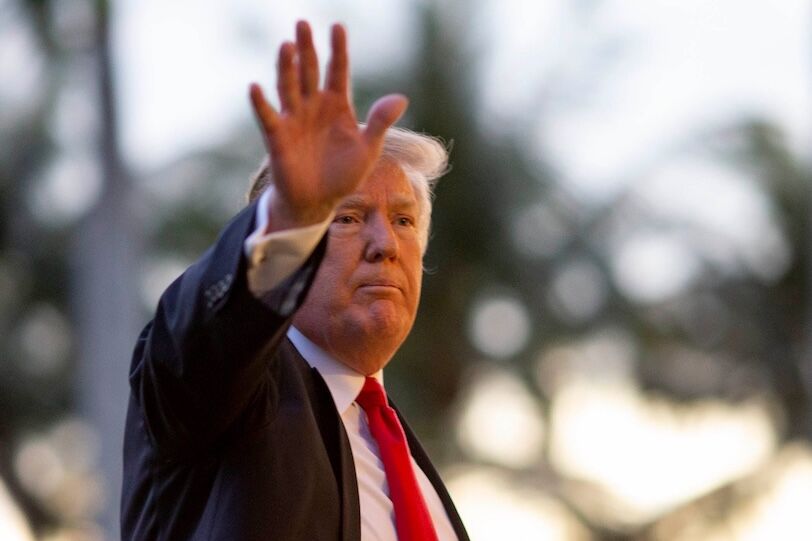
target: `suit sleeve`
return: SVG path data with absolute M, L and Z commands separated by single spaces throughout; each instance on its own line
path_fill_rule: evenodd
M 252 294 L 247 285 L 247 265 L 242 244 L 253 228 L 256 204 L 247 207 L 226 226 L 215 243 L 204 255 L 169 286 L 160 299 L 154 318 L 139 336 L 134 352 L 129 379 L 133 396 L 141 410 L 147 433 L 154 447 L 163 454 L 170 455 L 211 446 L 226 432 L 245 420 L 243 414 L 248 411 L 257 418 L 253 422 L 270 422 L 276 410 L 278 394 L 268 364 L 283 339 L 294 313 L 304 300 L 326 248 L 326 237 L 322 238 L 314 251 L 301 266 L 279 284 L 258 298 Z

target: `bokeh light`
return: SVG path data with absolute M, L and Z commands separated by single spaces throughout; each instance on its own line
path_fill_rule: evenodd
M 72 346 L 72 331 L 66 317 L 55 307 L 45 303 L 33 307 L 22 319 L 18 332 L 22 355 L 18 358 L 26 360 L 19 363 L 19 370 L 31 376 L 45 376 L 52 375 L 65 366 Z
M 767 461 L 776 448 L 777 438 L 769 408 L 765 403 L 753 402 L 734 405 L 712 400 L 681 407 L 664 400 L 645 396 L 631 385 L 585 383 L 571 385 L 553 399 L 550 417 L 551 461 L 555 467 L 574 477 L 595 483 L 613 497 L 612 515 L 602 516 L 606 521 L 619 520 L 644 523 L 672 508 L 755 470 Z M 599 514 L 607 509 L 595 509 Z
M 642 303 L 651 303 L 663 301 L 672 298 L 689 287 L 699 272 L 699 262 L 689 247 L 687 240 L 677 234 L 651 231 L 640 231 L 620 245 L 613 262 L 613 276 L 618 286 L 629 298 Z
M 462 404 L 462 415 L 457 424 L 458 438 L 462 446 L 473 458 L 498 464 L 505 467 L 518 469 L 530 467 L 537 463 L 542 453 L 545 429 L 543 417 L 537 402 L 520 380 L 503 370 L 484 370 L 468 390 L 469 398 Z
M 68 523 L 86 521 L 95 516 L 109 495 L 103 493 L 101 480 L 97 471 L 100 448 L 99 437 L 95 429 L 79 418 L 65 418 L 43 433 L 33 433 L 23 440 L 15 453 L 14 464 L 15 474 L 26 491 L 48 509 Z
M 480 468 L 449 472 L 449 489 L 473 538 L 483 541 L 502 541 L 506 539 L 536 539 L 548 541 L 588 541 L 592 538 L 589 533 L 566 507 L 543 492 L 528 487 L 519 489 L 510 478 L 500 471 Z
M 586 260 L 566 261 L 557 271 L 550 284 L 550 301 L 559 317 L 571 323 L 583 323 L 594 317 L 604 305 L 608 293 L 606 281 L 602 272 L 594 262 Z
M 17 507 L 14 501 L 8 491 L 4 483 L 0 479 L 0 537 L 5 541 L 34 541 L 34 537 L 23 514 Z
M 530 322 L 526 311 L 519 300 L 514 297 L 506 295 L 491 295 L 480 300 L 473 306 L 471 319 L 469 326 L 469 336 L 476 347 L 485 354 L 498 359 L 509 357 L 520 351 L 527 343 L 530 333 Z

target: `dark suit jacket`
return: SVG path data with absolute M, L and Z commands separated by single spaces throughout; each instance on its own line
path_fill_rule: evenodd
M 122 539 L 171 541 L 192 540 L 347 540 L 360 540 L 360 517 L 357 484 L 349 441 L 327 386 L 319 374 L 306 363 L 285 337 L 292 316 L 303 300 L 326 248 L 326 237 L 302 267 L 259 302 L 247 289 L 243 241 L 253 228 L 254 204 L 233 219 L 213 246 L 163 293 L 154 318 L 138 338 L 130 371 L 131 390 L 124 443 L 124 480 L 121 517 Z M 435 486 L 460 540 L 469 539 L 446 489 L 414 435 L 403 422 L 413 456 Z

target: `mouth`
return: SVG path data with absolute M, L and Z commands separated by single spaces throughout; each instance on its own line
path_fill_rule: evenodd
M 391 281 L 383 280 L 377 280 L 363 283 L 359 286 L 359 289 L 370 291 L 401 291 L 401 287 L 396 283 Z

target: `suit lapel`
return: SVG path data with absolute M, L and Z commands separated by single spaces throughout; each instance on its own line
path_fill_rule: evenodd
M 360 521 L 360 506 L 357 480 L 352 452 L 344 425 L 337 411 L 328 387 L 322 377 L 315 368 L 311 368 L 318 397 L 314 402 L 314 407 L 319 428 L 335 475 L 341 498 L 341 538 L 345 541 L 356 541 L 360 539 L 361 532 Z
M 434 467 L 430 459 L 410 427 L 398 409 L 390 400 L 390 405 L 396 412 L 406 435 L 410 451 L 415 461 L 425 474 L 433 486 L 443 505 L 459 541 L 470 541 L 463 523 L 455 506 L 439 474 Z
M 359 541 L 361 534 L 360 507 L 356 475 L 352 452 L 347 434 L 328 387 L 321 375 L 305 361 L 290 341 L 286 339 L 281 347 L 286 350 L 285 354 L 290 356 L 293 363 L 301 372 L 321 437 L 335 477 L 340 498 L 341 520 L 340 540 L 345 541 Z

